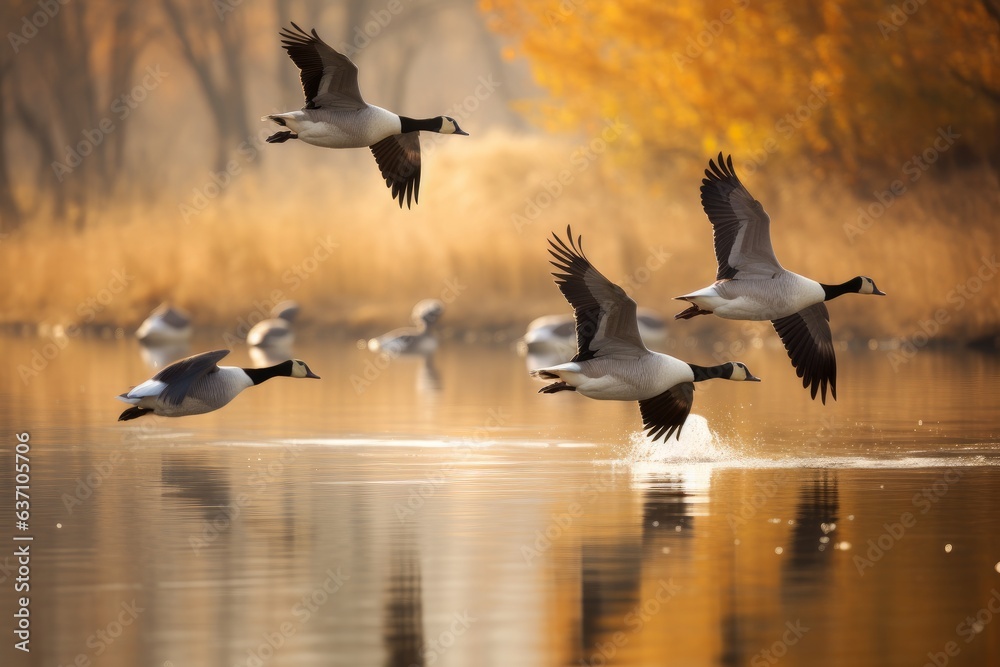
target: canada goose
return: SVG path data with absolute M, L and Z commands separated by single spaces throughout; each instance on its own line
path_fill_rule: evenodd
M 127 409 L 119 416 L 119 421 L 131 420 L 151 412 L 163 417 L 177 417 L 211 412 L 225 406 L 243 390 L 277 376 L 285 376 L 299 378 L 319 378 L 301 360 L 288 360 L 271 367 L 258 369 L 221 366 L 217 365 L 220 360 L 229 354 L 229 350 L 216 350 L 191 356 L 173 363 L 157 373 L 150 379 L 134 387 L 116 398 L 134 406 Z
M 283 47 L 298 68 L 307 104 L 301 110 L 263 116 L 261 120 L 270 120 L 289 129 L 275 133 L 267 139 L 267 143 L 282 143 L 290 139 L 298 139 L 317 146 L 331 148 L 370 148 L 394 199 L 398 199 L 401 208 L 405 199 L 408 208 L 418 201 L 421 165 L 419 131 L 427 131 L 445 134 L 467 135 L 450 116 L 442 116 L 426 119 L 409 118 L 366 103 L 361 94 L 358 82 L 358 68 L 348 57 L 338 52 L 320 39 L 314 28 L 309 35 L 293 22 L 294 30 L 286 28 L 280 33 Z
M 542 388 L 539 393 L 553 393 L 566 390 L 577 391 L 587 397 L 602 400 L 638 401 L 644 426 L 653 440 L 679 433 L 691 409 L 695 382 L 718 378 L 740 381 L 759 381 L 742 362 L 730 362 L 710 367 L 689 364 L 668 355 L 648 350 L 639 336 L 635 302 L 617 285 L 611 282 L 591 264 L 582 251 L 582 236 L 574 242 L 571 229 L 567 227 L 568 245 L 555 234 L 549 241 L 552 264 L 560 271 L 553 274 L 561 291 L 575 311 L 578 352 L 570 362 L 531 371 L 533 377 L 559 380 Z
M 397 356 L 401 354 L 432 354 L 437 347 L 437 340 L 433 332 L 434 326 L 443 314 L 444 305 L 436 299 L 424 299 L 416 304 L 412 310 L 411 317 L 416 326 L 400 328 L 368 341 L 368 349 L 373 352 L 383 352 L 392 356 Z
M 288 300 L 276 304 L 271 311 L 271 317 L 256 323 L 247 334 L 246 341 L 250 347 L 285 347 L 290 348 L 294 340 L 294 332 L 291 326 L 300 309 L 296 302 Z
M 783 269 L 774 255 L 769 232 L 770 219 L 760 203 L 747 191 L 735 174 L 731 156 L 724 162 L 720 152 L 717 164 L 711 160 L 701 187 L 702 206 L 714 228 L 715 251 L 718 264 L 717 281 L 712 286 L 675 298 L 695 304 L 674 316 L 680 320 L 711 313 L 726 319 L 771 321 L 786 349 L 798 376 L 803 379 L 803 387 L 810 387 L 813 400 L 819 389 L 824 405 L 828 385 L 832 396 L 836 400 L 836 361 L 826 302 L 847 293 L 883 295 L 870 277 L 859 276 L 838 285 L 823 284 Z
M 140 325 L 135 334 L 140 341 L 148 345 L 157 345 L 183 343 L 191 337 L 192 328 L 190 315 L 185 311 L 174 307 L 165 302 L 154 309 L 150 314 Z
M 517 342 L 517 351 L 523 355 L 550 355 L 561 356 L 565 359 L 571 358 L 576 353 L 575 322 L 572 314 L 553 314 L 539 317 L 529 323 L 525 334 Z M 646 346 L 662 343 L 665 338 L 665 319 L 651 309 L 641 307 L 637 309 L 637 321 L 640 336 Z

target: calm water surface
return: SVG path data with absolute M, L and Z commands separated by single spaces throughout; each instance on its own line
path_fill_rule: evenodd
M 433 361 L 401 358 L 381 367 L 352 343 L 311 341 L 295 350 L 323 380 L 276 379 L 241 396 L 221 412 L 189 418 L 115 421 L 124 406 L 112 397 L 153 374 L 135 342 L 75 339 L 34 375 L 23 372 L 45 341 L 32 338 L 0 339 L 0 476 L 4 513 L 0 602 L 4 628 L 0 664 L 178 667 L 352 665 L 993 665 L 1000 664 L 1000 362 L 996 356 L 925 351 L 894 369 L 884 351 L 840 352 L 840 401 L 824 406 L 807 398 L 781 349 L 756 349 L 740 355 L 762 384 L 703 383 L 681 442 L 651 445 L 637 436 L 640 422 L 636 405 L 593 402 L 571 394 L 539 395 L 522 359 L 506 348 L 446 344 Z M 15 650 L 12 631 L 15 535 L 30 535 L 30 655 Z M 18 432 L 30 433 L 30 522 L 28 531 L 14 530 L 14 451 Z M 682 356 L 704 363 L 711 359 L 704 350 L 687 350 Z M 227 361 L 249 366 L 245 350 L 236 350 Z M 192 352 L 220 346 L 196 340 Z

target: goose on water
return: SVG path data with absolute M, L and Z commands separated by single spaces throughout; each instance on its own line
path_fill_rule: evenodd
M 245 389 L 278 376 L 319 379 L 304 362 L 297 360 L 288 360 L 267 368 L 246 368 L 218 366 L 218 362 L 228 354 L 230 350 L 217 350 L 194 355 L 174 362 L 157 373 L 151 378 L 117 397 L 122 402 L 133 404 L 119 416 L 119 421 L 135 419 L 149 413 L 167 417 L 176 417 L 206 413 L 222 408 Z
M 716 378 L 738 381 L 759 381 L 742 362 L 727 362 L 713 367 L 704 367 L 684 362 L 668 355 L 648 350 L 639 335 L 635 302 L 619 287 L 594 268 L 582 251 L 582 236 L 574 241 L 571 229 L 567 227 L 568 244 L 555 234 L 549 241 L 557 285 L 574 310 L 578 350 L 572 361 L 531 371 L 532 377 L 557 381 L 542 388 L 539 393 L 576 391 L 590 398 L 604 400 L 638 401 L 645 431 L 655 440 L 661 437 L 665 440 L 676 432 L 678 436 L 691 410 L 695 382 Z
M 539 317 L 529 323 L 524 334 L 516 343 L 519 354 L 550 355 L 558 355 L 568 359 L 576 353 L 575 321 L 572 314 L 553 314 Z M 637 320 L 640 336 L 646 346 L 664 342 L 666 322 L 657 312 L 640 306 L 637 310 Z
M 187 312 L 164 302 L 154 309 L 150 314 L 140 325 L 135 334 L 138 340 L 147 345 L 157 345 L 178 344 L 186 342 L 191 336 L 192 330 L 191 317 Z
M 283 47 L 299 69 L 306 102 L 301 110 L 263 116 L 288 129 L 274 134 L 266 140 L 270 143 L 282 143 L 290 139 L 298 139 L 317 146 L 331 148 L 370 148 L 394 199 L 402 206 L 405 199 L 408 208 L 418 201 L 421 167 L 419 132 L 425 131 L 447 134 L 467 135 L 450 116 L 421 119 L 405 117 L 365 102 L 359 88 L 357 66 L 345 55 L 338 52 L 320 39 L 314 28 L 310 34 L 293 22 L 280 33 Z
M 294 340 L 294 332 L 292 328 L 292 324 L 300 309 L 295 301 L 287 300 L 276 304 L 271 311 L 271 317 L 256 323 L 247 334 L 246 341 L 250 347 L 275 347 L 290 348 Z
M 771 321 L 786 349 L 797 374 L 814 399 L 818 390 L 825 405 L 827 389 L 836 400 L 836 361 L 826 302 L 847 293 L 883 295 L 870 277 L 859 276 L 840 284 L 823 284 L 784 269 L 779 263 L 772 248 L 768 215 L 735 175 L 731 156 L 724 161 L 721 152 L 717 162 L 711 160 L 701 187 L 702 205 L 714 229 L 715 252 L 718 264 L 716 282 L 708 287 L 676 298 L 694 304 L 674 317 L 688 319 L 699 315 L 714 314 L 725 319 Z
M 414 305 L 411 316 L 416 327 L 403 327 L 389 332 L 381 336 L 369 340 L 367 346 L 371 352 L 383 352 L 392 356 L 403 354 L 429 355 L 437 349 L 437 340 L 434 334 L 434 327 L 443 314 L 444 306 L 438 299 L 425 299 Z

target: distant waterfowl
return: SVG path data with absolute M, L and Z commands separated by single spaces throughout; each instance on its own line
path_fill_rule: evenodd
M 271 317 L 255 324 L 247 334 L 246 341 L 249 346 L 254 347 L 290 348 L 295 339 L 292 324 L 300 309 L 296 302 L 289 300 L 276 304 L 271 311 Z
M 518 352 L 523 355 L 561 355 L 568 359 L 576 353 L 575 321 L 572 314 L 553 314 L 539 317 L 529 323 L 525 334 L 517 342 Z M 640 336 L 646 346 L 658 344 L 665 339 L 666 323 L 663 317 L 651 309 L 640 307 L 637 310 L 637 321 Z
M 582 236 L 574 242 L 571 229 L 567 227 L 568 244 L 554 234 L 549 241 L 557 285 L 574 310 L 578 348 L 576 356 L 569 362 L 531 371 L 533 377 L 558 381 L 541 388 L 540 393 L 576 391 L 587 397 L 602 400 L 638 401 L 645 429 L 653 440 L 679 434 L 691 410 L 695 382 L 716 378 L 738 381 L 759 381 L 742 362 L 727 362 L 710 368 L 689 364 L 668 355 L 648 350 L 639 335 L 635 302 L 617 285 L 610 281 L 591 264 L 582 251 Z
M 159 345 L 183 343 L 191 337 L 192 328 L 190 315 L 185 311 L 174 307 L 166 303 L 162 303 L 141 323 L 135 334 L 140 341 L 148 345 Z
M 718 266 L 716 281 L 713 285 L 677 298 L 694 304 L 674 317 L 682 319 L 713 313 L 721 318 L 739 320 L 771 320 L 788 353 L 797 374 L 815 399 L 818 390 L 824 405 L 828 386 L 832 397 L 836 400 L 836 361 L 826 302 L 847 293 L 883 295 L 870 277 L 858 276 L 841 284 L 831 285 L 823 284 L 784 269 L 774 255 L 769 232 L 770 219 L 760 203 L 747 191 L 735 174 L 731 156 L 724 162 L 720 152 L 717 164 L 711 160 L 701 187 L 702 205 L 714 228 L 715 250 Z
M 368 341 L 368 348 L 373 352 L 383 352 L 392 356 L 403 354 L 432 354 L 437 347 L 437 341 L 433 329 L 443 313 L 444 307 L 442 303 L 436 299 L 426 299 L 417 303 L 412 310 L 411 317 L 416 326 L 400 328 Z
M 358 86 L 358 67 L 346 56 L 338 52 L 320 39 L 314 28 L 309 34 L 292 22 L 292 29 L 286 28 L 281 32 L 282 45 L 298 68 L 307 104 L 301 110 L 264 116 L 261 120 L 271 120 L 289 130 L 276 132 L 266 140 L 270 143 L 282 143 L 290 139 L 298 139 L 313 145 L 330 148 L 370 148 L 388 187 L 401 208 L 405 199 L 408 208 L 418 201 L 421 167 L 419 130 L 447 134 L 467 135 L 450 116 L 442 116 L 426 119 L 415 119 L 399 115 L 365 102 Z
M 230 350 L 217 350 L 191 356 L 173 363 L 157 373 L 151 378 L 117 397 L 121 401 L 134 405 L 120 414 L 119 421 L 135 419 L 149 413 L 167 417 L 176 417 L 206 413 L 222 408 L 245 389 L 277 376 L 300 378 L 318 378 L 305 363 L 299 360 L 288 360 L 271 367 L 258 369 L 218 366 L 218 362 L 228 354 Z

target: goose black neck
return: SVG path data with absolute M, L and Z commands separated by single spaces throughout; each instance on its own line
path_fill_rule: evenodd
M 710 379 L 728 379 L 732 376 L 733 366 L 729 363 L 719 365 L 710 367 L 704 367 L 692 364 L 689 365 L 694 375 L 694 381 L 698 382 Z
M 292 360 L 287 360 L 271 367 L 263 368 L 245 368 L 241 369 L 250 377 L 255 386 L 267 380 L 277 376 L 291 376 Z
M 829 285 L 821 283 L 820 284 L 824 291 L 825 295 L 825 301 L 828 301 L 848 293 L 858 293 L 862 286 L 862 281 L 861 277 L 857 277 L 837 285 Z
M 415 119 L 399 115 L 401 127 L 401 132 L 404 133 L 419 131 L 426 131 L 439 132 L 442 127 L 442 119 L 439 117 L 427 119 Z

